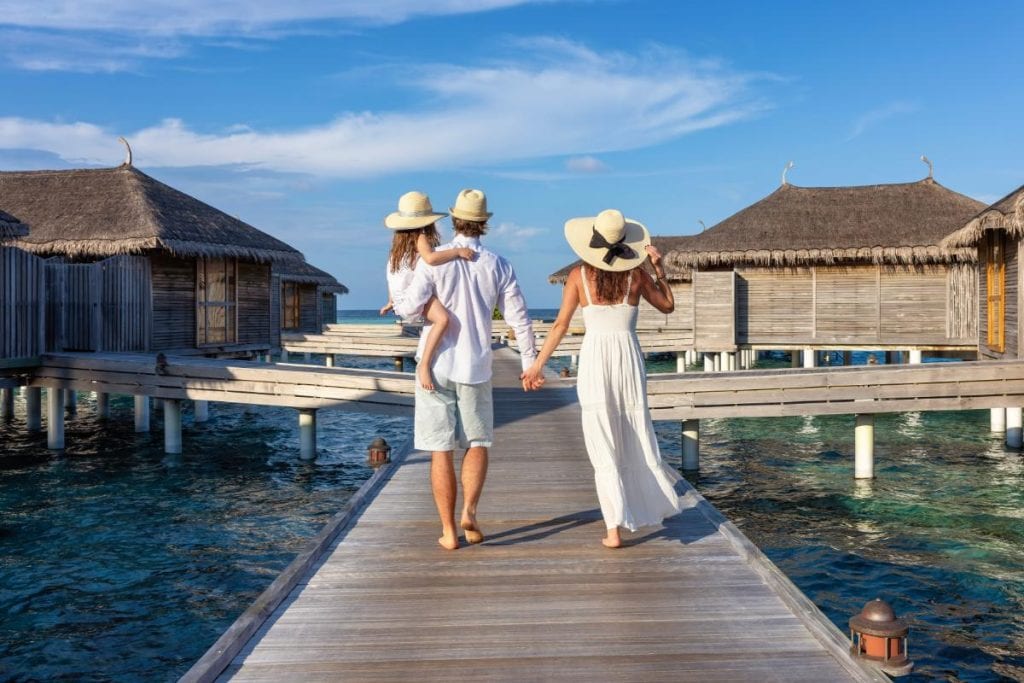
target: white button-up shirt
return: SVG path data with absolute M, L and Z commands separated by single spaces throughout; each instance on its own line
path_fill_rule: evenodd
M 431 266 L 420 259 L 413 280 L 399 301 L 395 300 L 395 310 L 402 318 L 419 314 L 433 293 L 448 311 L 452 319 L 438 347 L 433 368 L 436 375 L 459 383 L 476 384 L 489 381 L 492 375 L 492 354 L 491 349 L 492 313 L 496 305 L 515 332 L 525 370 L 532 364 L 536 356 L 534 335 L 526 304 L 511 264 L 502 257 L 482 246 L 478 238 L 457 234 L 451 243 L 436 248 L 441 250 L 467 246 L 477 252 L 477 257 L 471 261 L 456 259 L 440 266 Z M 428 324 L 421 335 L 416 359 L 420 359 L 429 329 Z

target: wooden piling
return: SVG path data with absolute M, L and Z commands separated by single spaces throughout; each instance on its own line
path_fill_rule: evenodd
M 65 448 L 64 425 L 64 415 L 65 411 L 64 398 L 64 390 L 50 387 L 47 391 L 47 448 L 53 450 L 61 450 Z
M 869 479 L 874 478 L 874 414 L 857 414 L 856 418 L 855 433 L 855 479 Z
M 682 420 L 682 470 L 695 471 L 699 470 L 699 419 Z
M 104 419 L 108 419 L 110 416 L 110 394 L 103 392 L 95 392 L 96 413 L 99 418 Z
M 209 401 L 197 400 L 193 402 L 193 417 L 195 423 L 202 423 L 209 420 Z
M 38 387 L 26 387 L 25 392 L 26 414 L 26 424 L 28 432 L 37 432 L 41 430 L 42 426 L 41 395 L 42 390 Z
M 179 399 L 163 399 L 164 435 L 165 453 L 170 454 L 180 454 L 182 451 L 182 435 L 181 402 Z
M 317 411 L 314 409 L 300 409 L 299 414 L 300 448 L 300 459 L 310 461 L 315 460 L 317 452 L 316 433 Z
M 150 432 L 150 397 L 145 395 L 134 395 L 134 420 L 136 433 Z
M 1022 431 L 1022 409 L 1019 407 L 1008 407 L 1006 410 L 1006 445 L 1011 448 L 1020 449 L 1024 443 L 1024 431 Z
M 77 392 L 72 389 L 64 389 L 65 403 L 65 408 L 68 415 L 76 415 L 78 402 Z
M 4 388 L 0 390 L 0 419 L 11 420 L 14 416 L 14 388 Z

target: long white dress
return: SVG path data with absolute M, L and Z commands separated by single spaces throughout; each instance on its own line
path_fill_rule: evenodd
M 619 304 L 593 304 L 586 271 L 583 267 L 582 276 L 587 305 L 582 308 L 586 331 L 580 350 L 577 391 L 582 410 L 582 422 L 585 445 L 595 472 L 595 482 L 601 510 L 607 528 L 623 527 L 630 530 L 661 523 L 663 519 L 681 511 L 681 503 L 673 485 L 681 478 L 678 472 L 662 460 L 648 409 L 644 358 L 636 335 L 637 307 L 628 303 L 629 285 L 625 299 Z

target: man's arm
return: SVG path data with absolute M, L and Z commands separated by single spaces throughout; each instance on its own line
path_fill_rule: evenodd
M 412 282 L 408 288 L 398 296 L 394 296 L 394 312 L 402 318 L 409 318 L 420 314 L 434 292 L 434 286 L 432 274 L 428 265 L 421 260 L 417 264 Z
M 536 357 L 535 339 L 528 310 L 514 271 L 510 264 L 506 263 L 497 302 L 498 308 L 505 320 L 514 330 L 521 357 L 522 367 L 524 371 L 530 367 Z

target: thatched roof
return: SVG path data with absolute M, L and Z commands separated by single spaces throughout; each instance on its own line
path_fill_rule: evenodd
M 305 284 L 312 284 L 320 286 L 326 291 L 345 295 L 349 292 L 348 288 L 339 282 L 330 274 L 304 261 L 292 261 L 275 266 L 275 272 L 279 274 L 281 281 L 290 281 Z
M 103 257 L 154 250 L 166 250 L 179 257 L 231 257 L 261 262 L 302 258 L 297 250 L 244 222 L 154 179 L 129 164 L 114 168 L 16 172 L 0 172 L 0 198 L 6 207 L 32 226 L 31 233 L 15 242 L 18 247 L 45 255 L 63 255 L 73 258 Z
M 11 239 L 26 236 L 29 231 L 28 226 L 19 221 L 17 218 L 0 209 L 0 240 Z
M 983 206 L 980 202 L 946 188 L 929 178 L 917 182 L 865 186 L 808 188 L 784 184 L 771 194 L 696 236 L 682 249 L 666 255 L 666 261 L 678 267 L 709 267 L 742 264 L 772 266 L 795 266 L 854 261 L 891 264 L 914 264 L 954 262 L 972 262 L 977 259 L 974 250 L 939 246 L 942 240 Z
M 652 236 L 652 243 L 663 255 L 673 251 L 685 249 L 688 241 L 693 239 L 693 236 L 684 236 L 666 237 Z M 692 270 L 688 267 L 680 267 L 669 264 L 666 259 L 665 265 L 667 279 L 671 282 L 687 282 L 692 280 Z M 582 260 L 577 260 L 549 275 L 549 283 L 556 284 L 564 284 L 573 268 L 583 263 Z M 650 271 L 649 261 L 645 261 L 643 265 L 644 269 Z
M 968 221 L 964 227 L 958 230 L 944 240 L 943 246 L 947 248 L 974 247 L 986 230 L 997 229 L 1005 230 L 1014 237 L 1019 238 L 1024 237 L 1024 185 L 1017 189 L 983 210 Z

